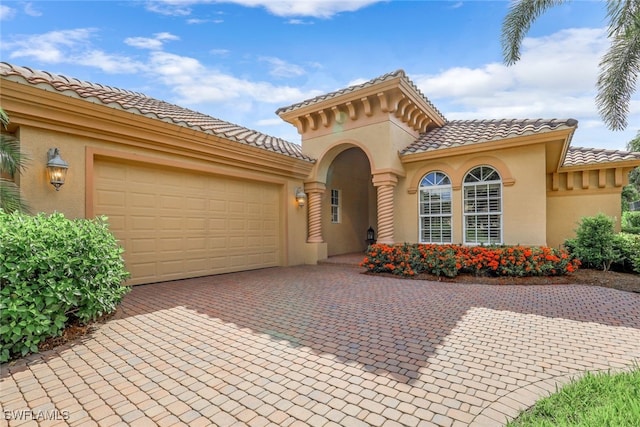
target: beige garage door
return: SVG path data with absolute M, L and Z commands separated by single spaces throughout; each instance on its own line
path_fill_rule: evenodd
M 274 266 L 280 265 L 280 193 L 277 185 L 230 178 L 138 163 L 124 163 L 99 159 L 95 163 L 94 186 L 94 215 L 108 215 L 110 228 L 125 248 L 124 258 L 131 277 L 129 284 L 149 283 Z

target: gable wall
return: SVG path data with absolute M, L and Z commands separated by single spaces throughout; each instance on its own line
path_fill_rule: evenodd
M 542 245 L 546 244 L 546 195 L 545 170 L 545 144 L 534 145 L 504 149 L 481 153 L 473 153 L 442 157 L 413 163 L 405 163 L 407 176 L 399 181 L 395 194 L 397 202 L 395 228 L 397 242 L 417 242 L 419 238 L 418 215 L 418 185 L 422 177 L 430 171 L 439 170 L 448 174 L 452 180 L 453 190 L 453 243 L 463 243 L 462 181 L 465 174 L 472 168 L 482 165 L 492 166 L 499 171 L 503 180 L 503 238 L 505 244 Z

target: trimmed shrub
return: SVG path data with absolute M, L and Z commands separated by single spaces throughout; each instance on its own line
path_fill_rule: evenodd
M 600 269 L 606 271 L 610 268 L 612 264 L 621 260 L 621 255 L 614 245 L 614 220 L 601 213 L 592 217 L 583 217 L 579 223 L 576 232 L 576 238 L 566 241 L 565 245 L 573 255 L 580 259 L 581 264 L 589 268 Z
M 570 256 L 567 251 L 544 247 L 507 246 L 471 247 L 456 245 L 406 244 L 389 246 L 390 245 L 377 244 L 369 246 L 366 256 L 360 265 L 366 268 L 368 272 L 381 273 L 389 273 L 405 276 L 411 276 L 422 273 L 427 273 L 439 276 L 454 277 L 461 273 L 468 273 L 480 276 L 510 276 L 514 277 L 563 275 L 575 271 L 580 265 L 578 260 Z
M 622 227 L 623 231 L 626 230 L 634 230 L 629 233 L 640 234 L 640 211 L 626 211 L 628 212 L 623 212 L 622 217 Z
M 129 291 L 129 287 L 122 285 L 128 274 L 125 270 L 121 247 L 110 232 L 105 218 L 68 220 L 60 213 L 32 216 L 16 213 L 8 214 L 0 211 L 0 361 L 5 362 L 11 357 L 37 351 L 40 343 L 48 338 L 60 335 L 71 320 L 77 319 L 84 324 L 114 311 L 124 295 Z
M 619 270 L 625 272 L 633 272 L 640 273 L 640 235 L 627 233 L 620 233 L 614 236 L 614 250 L 620 254 L 620 260 L 612 265 L 612 269 Z

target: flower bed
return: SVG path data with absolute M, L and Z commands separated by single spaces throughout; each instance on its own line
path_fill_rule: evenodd
M 390 273 L 408 277 L 423 273 L 439 276 L 454 277 L 463 273 L 479 276 L 505 276 L 516 277 L 539 276 L 555 276 L 568 274 L 576 270 L 580 264 L 579 260 L 570 256 L 567 251 L 544 247 L 508 246 L 475 246 L 420 244 L 409 244 L 395 245 L 375 244 L 368 247 L 365 258 L 360 265 L 373 273 Z

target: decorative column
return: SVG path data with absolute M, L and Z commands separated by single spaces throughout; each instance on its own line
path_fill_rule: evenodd
M 308 200 L 308 234 L 307 243 L 323 243 L 324 241 L 322 235 L 322 196 L 326 188 L 324 183 L 316 182 L 305 184 L 305 192 L 309 195 Z
M 377 205 L 378 227 L 378 232 L 377 243 L 390 244 L 394 244 L 394 190 L 398 180 L 396 175 L 392 173 L 381 173 L 373 176 L 373 184 L 377 189 Z

